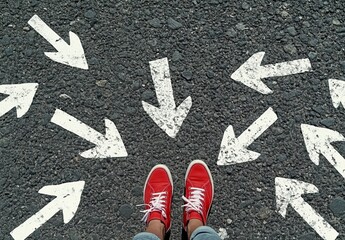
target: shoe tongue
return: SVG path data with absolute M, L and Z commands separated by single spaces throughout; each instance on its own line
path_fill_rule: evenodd
M 204 226 L 205 224 L 204 219 L 203 219 L 201 214 L 195 211 L 191 211 L 190 213 L 189 211 L 189 220 L 193 219 L 197 219 L 203 222 Z
M 149 217 L 147 221 L 148 222 L 152 220 L 162 220 L 163 217 L 161 212 L 157 211 L 153 211 L 155 212 L 151 212 Z

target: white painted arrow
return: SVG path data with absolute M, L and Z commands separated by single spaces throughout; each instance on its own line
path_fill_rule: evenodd
M 329 79 L 329 87 L 333 105 L 336 108 L 338 108 L 341 103 L 344 108 L 345 108 L 345 81 L 338 80 L 334 79 Z
M 2 85 L 0 85 L 0 93 L 8 95 L 10 95 L 0 102 L 0 117 L 7 113 L 9 111 L 13 108 L 16 108 L 17 114 L 17 118 L 21 117 L 29 110 L 38 87 L 38 83 L 26 83 L 22 84 Z
M 173 91 L 171 83 L 168 60 L 167 58 L 156 60 L 149 63 L 158 101 L 160 108 L 156 107 L 143 101 L 142 103 L 144 109 L 147 113 L 160 128 L 167 133 L 170 137 L 175 138 L 192 105 L 192 101 L 191 97 L 186 98 L 177 108 L 174 100 Z
M 311 193 L 318 193 L 318 188 L 311 184 L 304 182 L 296 180 L 289 179 L 277 177 L 275 180 L 276 200 L 277 212 L 285 218 L 287 210 L 288 205 L 291 205 L 295 210 L 322 238 L 326 240 L 334 240 L 338 237 L 338 232 L 324 219 L 307 203 L 304 200 L 301 195 Z
M 80 40 L 78 36 L 74 33 L 70 31 L 69 33 L 70 45 L 69 45 L 57 34 L 46 24 L 35 14 L 27 23 L 33 28 L 53 46 L 58 52 L 45 52 L 45 55 L 54 61 L 73 67 L 84 69 L 88 69 L 88 65 L 85 56 L 83 48 Z
M 303 124 L 302 123 L 301 128 L 302 132 L 307 151 L 308 151 L 310 159 L 317 165 L 319 165 L 319 155 L 322 154 L 334 167 L 345 179 L 345 160 L 335 148 L 331 144 L 332 142 L 341 141 L 345 141 L 345 137 L 341 134 L 335 131 L 325 128 L 316 127 L 311 125 Z
M 260 155 L 259 153 L 248 150 L 247 147 L 252 143 L 264 132 L 277 120 L 277 116 L 271 107 L 269 108 L 249 127 L 236 139 L 232 124 L 226 130 L 223 137 L 217 163 L 219 165 L 227 165 L 240 163 L 252 161 L 256 160 Z
M 84 181 L 79 181 L 77 182 L 73 182 L 56 185 L 45 186 L 39 190 L 39 193 L 52 196 L 56 196 L 57 197 L 35 214 L 15 229 L 10 233 L 12 237 L 16 240 L 23 240 L 25 239 L 50 219 L 57 213 L 61 210 L 63 213 L 63 220 L 66 225 L 74 216 L 78 208 L 80 201 L 81 196 L 85 183 Z
M 106 132 L 105 136 L 93 129 L 77 119 L 70 115 L 58 109 L 57 109 L 52 117 L 51 122 L 56 124 L 65 129 L 85 139 L 90 142 L 94 143 L 97 146 L 80 154 L 83 158 L 95 158 L 126 157 L 128 156 L 127 152 L 120 135 L 114 123 L 108 119 L 105 119 Z
M 266 86 L 262 81 L 262 79 L 272 77 L 284 76 L 306 72 L 313 70 L 309 59 L 302 59 L 274 64 L 262 66 L 260 65 L 266 52 L 258 52 L 253 55 L 231 75 L 231 78 L 236 81 L 240 82 L 249 87 L 263 94 L 268 94 L 274 92 Z

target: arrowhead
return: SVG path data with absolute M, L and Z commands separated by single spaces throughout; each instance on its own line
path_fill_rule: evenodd
M 171 138 L 175 138 L 180 128 L 190 109 L 192 105 L 192 101 L 191 97 L 187 97 L 176 109 L 171 109 L 159 108 L 147 103 L 143 101 L 142 103 L 144 109 L 147 113 L 160 128 L 168 134 Z
M 338 108 L 341 103 L 344 108 L 345 108 L 345 81 L 338 80 L 334 79 L 329 79 L 329 87 L 333 105 L 336 108 Z
M 51 60 L 73 67 L 84 69 L 88 69 L 88 66 L 84 52 L 81 42 L 78 36 L 74 33 L 70 31 L 69 34 L 70 41 L 70 45 L 66 45 L 66 47 L 62 49 L 59 49 L 59 52 L 45 52 L 45 55 L 51 59 Z M 63 41 L 62 39 L 59 40 Z
M 327 155 L 328 151 L 330 151 L 334 148 L 331 145 L 332 142 L 341 141 L 345 141 L 345 140 L 344 136 L 337 132 L 326 128 L 322 128 L 313 126 L 312 125 L 302 124 L 301 127 L 302 132 L 304 139 L 304 141 L 310 158 L 317 166 L 319 163 L 319 156 L 320 154 Z
M 87 158 L 98 158 L 119 157 L 127 157 L 128 155 L 126 149 L 119 133 L 114 123 L 108 119 L 105 119 L 106 134 L 105 135 L 104 139 L 102 139 L 101 143 L 96 146 L 96 147 L 86 151 L 80 154 L 82 157 Z
M 0 92 L 9 96 L 4 100 L 6 105 L 9 105 L 10 109 L 14 107 L 16 108 L 17 114 L 17 118 L 21 117 L 28 111 L 30 107 L 38 87 L 38 83 L 26 83 L 22 84 L 2 85 L 0 85 Z
M 286 216 L 286 212 L 288 205 L 292 203 L 293 201 L 298 200 L 302 198 L 301 195 L 311 193 L 318 193 L 318 188 L 315 186 L 311 184 L 304 182 L 296 180 L 278 177 L 275 180 L 276 200 L 277 212 L 281 214 L 284 218 Z
M 268 94 L 274 92 L 266 86 L 261 80 L 261 76 L 264 74 L 261 71 L 261 63 L 265 54 L 265 52 L 258 52 L 253 55 L 242 65 L 234 72 L 231 76 L 232 79 L 238 82 L 240 82 L 249 87 L 263 94 Z
M 252 151 L 248 150 L 242 143 L 240 143 L 236 137 L 232 126 L 230 125 L 225 131 L 221 145 L 221 149 L 218 158 L 217 165 L 228 165 L 247 162 L 256 160 L 260 155 L 259 153 Z
M 64 222 L 65 224 L 69 222 L 74 216 L 78 208 L 80 201 L 81 196 L 85 183 L 84 181 L 76 181 L 78 182 L 63 183 L 65 184 L 55 185 L 45 186 L 38 191 L 40 192 L 38 193 L 52 196 L 56 196 L 56 200 L 52 200 L 57 202 L 58 206 L 63 212 L 63 216 Z

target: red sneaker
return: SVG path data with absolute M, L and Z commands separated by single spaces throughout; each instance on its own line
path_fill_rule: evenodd
M 146 213 L 145 214 L 142 219 L 147 225 L 151 220 L 160 220 L 165 226 L 166 236 L 169 232 L 171 227 L 171 208 L 173 189 L 173 183 L 172 179 L 171 174 L 167 166 L 159 164 L 153 167 L 148 176 L 145 183 L 143 197 L 145 208 L 146 209 L 140 212 Z
M 198 219 L 203 222 L 204 225 L 206 225 L 208 215 L 212 204 L 214 193 L 214 189 L 212 176 L 208 167 L 203 161 L 199 160 L 195 160 L 191 162 L 187 170 L 185 178 L 185 193 L 182 197 L 185 203 L 183 206 L 183 227 L 185 231 L 186 231 L 189 220 L 194 219 Z

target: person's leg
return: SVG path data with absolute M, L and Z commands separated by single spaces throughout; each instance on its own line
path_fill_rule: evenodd
M 208 227 L 202 227 L 206 225 L 208 215 L 211 208 L 212 203 L 214 194 L 214 189 L 212 176 L 208 167 L 204 162 L 199 160 L 194 160 L 189 166 L 186 173 L 185 180 L 185 193 L 183 197 L 182 197 L 185 203 L 183 206 L 184 207 L 183 214 L 183 226 L 188 236 L 188 239 L 192 239 L 199 240 L 196 237 L 205 237 L 204 239 L 220 239 L 217 233 L 214 235 L 215 231 Z M 209 238 L 213 236 L 214 238 Z
M 193 240 L 221 240 L 220 236 L 219 236 L 215 230 L 207 226 L 201 226 L 192 232 L 190 239 Z
M 168 168 L 164 165 L 156 165 L 151 171 L 148 176 L 145 183 L 144 188 L 144 192 L 143 197 L 145 209 L 146 210 L 140 211 L 144 213 L 142 220 L 146 223 L 146 228 L 144 233 L 139 233 L 132 239 L 137 240 L 156 240 L 158 239 L 163 240 L 166 234 L 170 231 L 171 225 L 171 206 L 173 190 L 173 184 L 171 174 Z

